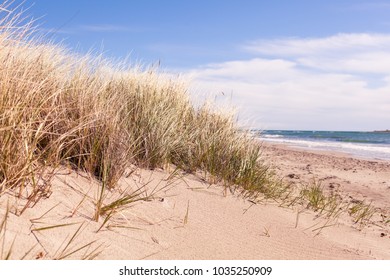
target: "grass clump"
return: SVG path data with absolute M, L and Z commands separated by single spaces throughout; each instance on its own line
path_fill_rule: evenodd
M 64 164 L 88 172 L 101 182 L 104 188 L 113 188 L 129 164 L 150 168 L 163 167 L 171 163 L 189 172 L 204 171 L 208 179 L 229 186 L 239 187 L 249 194 L 272 192 L 272 174 L 260 160 L 261 148 L 248 132 L 240 130 L 233 115 L 218 113 L 207 105 L 196 108 L 190 103 L 186 82 L 171 78 L 154 70 L 115 64 L 99 56 L 74 54 L 56 45 L 48 43 L 33 35 L 31 23 L 25 24 L 17 9 L 10 9 L 12 2 L 4 2 L 0 10 L 0 192 L 15 189 L 21 196 L 26 187 L 37 191 L 50 181 L 56 167 Z
M 368 223 L 377 211 L 371 204 L 371 203 L 368 204 L 363 201 L 359 201 L 350 206 L 348 210 L 348 211 L 350 215 L 353 219 L 355 224 L 359 224 L 362 226 Z
M 328 217 L 337 217 L 343 210 L 343 205 L 342 207 L 343 202 L 341 198 L 337 195 L 332 193 L 330 194 L 325 193 L 320 181 L 313 180 L 312 182 L 303 187 L 300 191 L 300 199 L 307 203 L 306 208 L 312 209 L 314 211 L 319 213 L 319 215 L 324 214 Z

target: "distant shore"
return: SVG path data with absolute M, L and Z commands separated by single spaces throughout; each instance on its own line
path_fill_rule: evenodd
M 342 131 L 294 131 L 272 130 L 268 130 L 257 135 L 260 140 L 268 143 L 283 144 L 295 147 L 299 147 L 305 150 L 320 151 L 339 152 L 348 154 L 354 157 L 358 157 L 363 159 L 380 160 L 385 160 L 390 161 L 390 134 L 385 131 L 379 132 L 364 132 Z

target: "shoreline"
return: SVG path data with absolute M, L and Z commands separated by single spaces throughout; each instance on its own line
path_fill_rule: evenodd
M 323 182 L 324 187 L 335 186 L 339 187 L 344 192 L 349 193 L 361 200 L 372 201 L 374 205 L 390 210 L 390 161 L 375 159 L 363 159 L 347 153 L 329 151 L 313 150 L 289 146 L 284 144 L 267 143 L 263 141 L 262 145 L 264 149 L 263 158 L 275 168 L 281 177 L 287 178 L 296 183 L 301 181 L 306 183 L 314 179 Z
M 269 139 L 259 138 L 259 141 L 266 144 L 279 146 L 285 146 L 294 149 L 301 150 L 309 152 L 314 152 L 334 154 L 338 154 L 353 158 L 371 161 L 369 160 L 377 161 L 390 162 L 389 156 L 380 158 L 378 155 L 375 156 L 367 152 L 358 151 L 357 147 L 348 148 L 352 150 L 349 151 L 345 148 L 334 148 L 330 147 L 338 142 L 330 143 L 328 147 L 325 142 L 320 144 L 323 146 L 315 147 L 310 146 L 310 142 L 307 140 L 307 146 L 303 145 L 296 144 L 292 142 L 273 141 Z M 390 146 L 379 146 L 372 144 L 365 144 L 369 147 L 378 149 L 379 148 L 386 148 L 390 149 Z M 304 141 L 306 140 L 301 140 Z
M 386 164 L 390 164 L 390 160 L 385 159 L 375 158 L 360 156 L 351 152 L 326 149 L 308 147 L 296 145 L 290 145 L 289 143 L 285 143 L 260 139 L 261 140 L 259 140 L 262 145 L 266 147 L 268 146 L 272 147 L 272 146 L 283 149 L 295 151 L 299 151 L 308 153 L 324 155 L 349 158 L 357 160 L 368 161 L 378 162 Z
M 390 161 L 390 138 L 382 133 L 377 132 L 331 131 L 299 131 L 267 130 L 258 134 L 254 133 L 254 136 L 258 138 L 258 140 L 273 144 L 284 144 L 293 147 L 301 148 L 312 151 L 321 151 L 340 152 L 345 153 L 352 157 L 357 157 L 361 159 L 372 160 L 370 159 Z

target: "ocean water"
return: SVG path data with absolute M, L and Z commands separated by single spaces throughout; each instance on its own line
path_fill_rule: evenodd
M 377 159 L 390 161 L 390 133 L 380 132 L 359 132 L 337 131 L 305 131 L 283 130 L 267 130 L 263 131 L 253 130 L 252 132 L 262 141 L 285 144 L 290 146 L 299 147 L 307 149 L 317 150 L 332 151 L 346 153 L 360 158 L 369 159 Z

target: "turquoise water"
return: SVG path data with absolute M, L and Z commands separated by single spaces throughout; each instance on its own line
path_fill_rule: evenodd
M 253 133 L 262 140 L 267 142 L 282 143 L 287 145 L 316 150 L 333 151 L 347 153 L 359 157 L 369 159 L 373 159 L 390 160 L 390 133 L 376 132 L 360 132 L 338 131 L 306 131 L 284 130 L 270 130 L 260 131 L 254 130 Z

